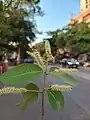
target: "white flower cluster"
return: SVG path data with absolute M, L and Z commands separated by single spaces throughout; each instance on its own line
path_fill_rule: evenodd
M 11 87 L 8 87 L 0 89 L 0 95 L 4 94 L 15 93 L 20 93 L 29 91 L 25 88 L 19 88 Z
M 52 55 L 51 51 L 51 47 L 49 41 L 47 41 L 49 40 L 45 41 L 45 50 L 46 56 L 48 63 L 50 61 L 54 61 L 54 57 Z
M 55 72 L 62 72 L 71 73 L 78 72 L 80 70 L 74 69 L 62 68 L 58 68 L 60 69 L 55 69 Z
M 43 59 L 40 54 L 39 51 L 35 50 L 32 52 L 27 51 L 27 55 L 28 54 L 34 58 L 39 66 L 44 68 L 45 66 L 43 60 Z
M 56 85 L 51 85 L 50 88 L 50 90 L 55 91 L 68 91 L 72 90 L 72 86 L 68 85 L 62 85 L 54 84 Z

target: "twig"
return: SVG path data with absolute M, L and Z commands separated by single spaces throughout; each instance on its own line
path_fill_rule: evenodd
M 44 75 L 44 83 L 42 93 L 42 120 L 44 120 L 44 99 L 45 93 L 46 83 L 47 71 L 47 64 L 49 63 L 46 63 L 46 69 Z
M 42 91 L 32 90 L 28 90 L 25 92 L 29 92 L 38 93 L 42 93 Z

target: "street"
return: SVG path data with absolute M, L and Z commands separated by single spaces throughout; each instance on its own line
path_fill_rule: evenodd
M 78 83 L 80 84 L 71 91 L 65 94 L 65 107 L 63 111 L 60 111 L 54 112 L 48 104 L 47 99 L 46 97 L 45 102 L 45 120 L 90 120 L 90 79 L 90 69 L 86 69 L 80 68 L 80 73 L 77 73 L 73 75 L 74 77 L 78 79 Z M 41 109 L 40 111 L 41 106 L 40 103 L 40 99 L 35 103 L 34 103 L 24 112 L 20 110 L 21 109 L 15 106 L 19 101 L 20 101 L 21 97 L 20 95 L 2 95 L 4 96 L 0 96 L 0 119 L 3 120 L 41 120 L 40 116 L 41 114 Z M 52 77 L 48 76 L 48 80 L 47 80 L 49 84 L 54 83 L 60 83 L 59 80 L 52 79 Z M 39 81 L 39 79 L 36 81 L 37 85 L 41 87 L 43 83 L 42 78 L 42 76 Z M 0 85 L 0 87 L 3 87 L 3 85 Z

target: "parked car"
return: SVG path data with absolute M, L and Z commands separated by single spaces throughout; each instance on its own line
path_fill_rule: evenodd
M 62 59 L 60 62 L 60 64 L 63 66 L 61 67 L 74 68 L 78 68 L 79 67 L 79 63 L 76 59 L 70 58 L 72 59 Z
M 34 63 L 34 59 L 31 57 L 27 57 L 29 58 L 25 58 L 21 60 L 21 63 Z
M 68 60 L 65 58 L 59 61 L 59 62 L 62 67 L 66 67 L 67 63 L 66 61 Z

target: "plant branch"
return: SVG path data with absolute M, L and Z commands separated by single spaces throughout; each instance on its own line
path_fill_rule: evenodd
M 44 104 L 45 102 L 44 101 L 45 97 L 44 99 L 45 93 L 46 83 L 47 71 L 47 67 L 48 63 L 46 63 L 46 69 L 44 73 L 44 83 L 42 93 L 42 120 L 44 120 Z
M 38 93 L 42 93 L 42 91 L 32 90 L 27 90 L 27 92 Z
M 44 120 L 44 92 L 42 92 L 42 120 Z

